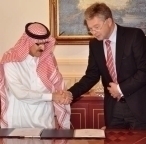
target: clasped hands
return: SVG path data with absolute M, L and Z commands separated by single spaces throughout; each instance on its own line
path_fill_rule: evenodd
M 113 82 L 110 82 L 109 84 L 109 88 L 108 86 L 107 88 L 109 92 L 113 98 L 117 98 L 118 102 L 120 100 L 121 96 L 120 92 L 118 90 L 117 85 L 119 85 Z
M 59 104 L 63 104 L 66 105 L 71 103 L 73 99 L 72 93 L 68 91 L 58 91 L 52 94 L 52 100 L 57 103 Z

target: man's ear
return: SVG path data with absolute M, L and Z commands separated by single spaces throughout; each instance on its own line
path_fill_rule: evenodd
M 108 17 L 107 22 L 110 28 L 112 25 L 113 21 L 110 17 L 109 19 Z

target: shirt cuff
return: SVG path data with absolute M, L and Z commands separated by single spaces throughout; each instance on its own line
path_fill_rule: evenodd
M 123 94 L 119 86 L 119 85 L 118 83 L 117 88 L 118 90 L 121 95 L 122 98 Z
M 42 99 L 45 101 L 52 101 L 52 94 L 43 94 Z

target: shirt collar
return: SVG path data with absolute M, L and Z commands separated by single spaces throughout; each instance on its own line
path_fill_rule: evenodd
M 117 30 L 117 25 L 115 23 L 114 28 L 114 29 L 108 40 L 109 40 L 114 43 L 116 43 Z M 104 41 L 105 43 L 106 38 Z
M 117 31 L 117 25 L 115 23 L 114 29 L 110 37 L 109 38 L 110 41 L 116 43 L 116 39 Z
M 39 58 L 31 56 L 29 53 L 27 57 L 26 56 L 26 61 L 29 63 L 35 62 L 37 65 L 38 61 Z

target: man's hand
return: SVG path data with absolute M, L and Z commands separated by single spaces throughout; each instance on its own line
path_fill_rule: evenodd
M 66 105 L 71 103 L 73 99 L 72 93 L 68 91 L 63 91 L 64 100 L 63 98 L 60 102 L 60 104 L 62 104 Z
M 112 82 L 111 83 L 110 81 L 109 86 L 111 86 L 106 88 L 110 91 L 109 92 L 113 98 L 117 98 L 119 100 L 121 98 L 121 94 L 119 92 L 117 88 L 117 84 Z
M 56 102 L 57 103 L 66 105 L 71 103 L 73 99 L 73 97 L 71 93 L 72 92 L 66 91 L 59 91 L 54 93 L 53 92 L 52 99 L 52 100 Z

